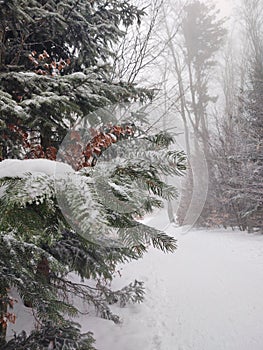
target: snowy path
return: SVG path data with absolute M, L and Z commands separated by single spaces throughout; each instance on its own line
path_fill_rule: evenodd
M 153 249 L 142 260 L 123 266 L 122 277 L 115 280 L 113 285 L 117 288 L 136 278 L 145 281 L 146 291 L 146 301 L 140 305 L 132 305 L 122 309 L 115 309 L 124 321 L 121 326 L 115 325 L 108 321 L 92 318 L 81 318 L 83 330 L 90 329 L 94 331 L 98 350 L 240 350 L 263 350 L 263 236 L 229 231 L 192 231 L 186 234 L 182 234 L 174 226 L 169 226 L 166 231 L 178 239 L 178 250 L 173 254 L 167 255 Z M 166 214 L 163 212 L 149 222 L 150 225 L 161 228 L 166 226 Z

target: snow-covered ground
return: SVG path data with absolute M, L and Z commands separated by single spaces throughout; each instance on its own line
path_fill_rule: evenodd
M 77 320 L 82 324 L 83 331 L 92 330 L 97 340 L 96 345 L 98 350 L 234 350 L 263 350 L 263 236 L 236 231 L 214 230 L 210 231 L 198 230 L 185 231 L 168 224 L 167 214 L 163 210 L 153 218 L 148 218 L 148 224 L 163 230 L 177 238 L 178 250 L 173 254 L 165 254 L 152 248 L 142 259 L 120 267 L 122 277 L 116 277 L 112 286 L 117 289 L 136 279 L 145 281 L 146 295 L 144 304 L 129 305 L 122 309 L 115 306 L 114 311 L 120 315 L 123 321 L 122 325 L 116 325 L 109 321 L 84 315 Z M 14 310 L 17 315 L 17 324 L 9 327 L 8 332 L 11 336 L 11 329 L 25 329 L 29 331 L 32 326 L 32 311 L 18 302 Z
M 161 212 L 147 223 L 159 228 L 166 228 L 166 232 L 176 237 L 178 244 L 178 250 L 173 254 L 165 254 L 153 249 L 140 261 L 131 263 L 123 266 L 121 271 L 122 277 L 114 279 L 113 286 L 118 288 L 136 278 L 145 281 L 146 291 L 146 298 L 144 303 L 139 305 L 131 305 L 122 309 L 114 308 L 123 319 L 122 325 L 116 325 L 109 321 L 83 316 L 80 320 L 84 330 L 94 330 L 98 350 L 208 350 L 263 350 L 263 236 L 235 231 L 213 230 L 214 231 L 193 230 L 185 234 L 179 229 L 171 225 L 167 225 L 166 212 Z

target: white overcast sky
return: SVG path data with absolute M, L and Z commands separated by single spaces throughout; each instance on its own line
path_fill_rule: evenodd
M 232 10 L 236 3 L 236 1 L 234 0 L 214 0 L 214 1 L 220 9 L 223 15 L 227 16 L 230 15 Z

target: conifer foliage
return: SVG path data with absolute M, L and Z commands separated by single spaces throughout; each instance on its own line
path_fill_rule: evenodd
M 162 205 L 161 198 L 169 199 L 177 195 L 175 189 L 163 182 L 162 175 L 182 175 L 185 169 L 184 153 L 167 150 L 173 140 L 167 134 L 146 135 L 141 127 L 136 126 L 136 112 L 126 122 L 120 122 L 115 113 L 94 113 L 99 108 L 115 104 L 128 104 L 135 101 L 142 103 L 153 96 L 153 91 L 122 82 L 111 81 L 111 56 L 124 28 L 136 21 L 140 22 L 144 12 L 126 1 L 84 0 L 32 0 L 28 1 L 2 0 L 0 10 L 0 40 L 0 172 L 11 164 L 8 159 L 20 159 L 23 165 L 41 164 L 41 172 L 29 167 L 23 173 L 0 176 L 0 343 L 2 349 L 93 349 L 94 341 L 90 333 L 81 334 L 79 326 L 69 320 L 79 312 L 69 301 L 71 294 L 83 298 L 98 315 L 117 323 L 120 319 L 111 310 L 110 305 L 116 303 L 124 306 L 129 302 L 142 302 L 144 292 L 142 283 L 136 280 L 119 291 L 113 291 L 109 286 L 117 264 L 141 257 L 150 244 L 166 252 L 175 251 L 175 240 L 164 233 L 139 223 L 136 218 Z M 33 309 L 40 326 L 28 336 L 22 332 L 6 344 L 5 337 L 7 323 L 16 321 L 11 309 L 16 302 L 9 297 L 9 290 L 14 286 L 25 304 Z M 50 173 L 49 167 L 55 164 L 59 170 L 57 159 L 68 164 L 63 173 Z M 69 271 L 77 274 L 86 283 L 77 283 L 68 277 Z M 106 164 L 99 158 L 112 149 Z M 66 135 L 71 140 L 63 149 L 62 142 Z M 86 131 L 87 135 L 83 145 L 82 138 Z

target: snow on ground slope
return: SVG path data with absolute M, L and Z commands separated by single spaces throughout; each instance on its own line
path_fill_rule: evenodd
M 123 321 L 122 325 L 115 325 L 109 321 L 83 316 L 80 320 L 84 330 L 94 330 L 98 350 L 240 350 L 263 350 L 263 236 L 238 232 L 218 230 L 209 231 L 193 230 L 183 235 L 180 230 L 171 225 L 167 225 L 166 213 L 163 211 L 147 223 L 159 228 L 166 228 L 166 232 L 176 237 L 178 241 L 178 250 L 173 254 L 165 254 L 153 249 L 141 260 L 137 262 L 133 262 L 122 267 L 122 278 L 116 278 L 113 283 L 114 287 L 119 288 L 136 278 L 145 281 L 146 291 L 146 298 L 144 303 L 139 305 L 130 305 L 122 309 L 115 307 L 115 311 L 122 317 Z
M 122 325 L 116 325 L 109 321 L 84 315 L 78 320 L 82 325 L 83 331 L 92 330 L 97 340 L 96 345 L 98 350 L 249 350 L 263 350 L 263 236 L 259 235 L 220 230 L 207 231 L 201 230 L 193 230 L 183 235 L 180 229 L 168 224 L 167 214 L 162 210 L 156 217 L 149 219 L 148 224 L 161 229 L 174 236 L 177 240 L 178 250 L 173 254 L 165 254 L 152 248 L 142 259 L 120 267 L 122 277 L 116 277 L 113 283 L 113 288 L 120 288 L 136 279 L 145 281 L 146 291 L 145 302 L 138 305 L 130 305 L 123 308 L 114 307 L 114 311 L 120 315 L 123 321 Z M 15 307 L 14 311 L 17 316 L 17 324 L 8 326 L 8 336 L 12 336 L 12 329 L 17 331 L 23 329 L 30 330 L 34 322 L 31 309 L 24 307 L 20 301 Z M 82 308 L 86 312 L 84 304 Z

